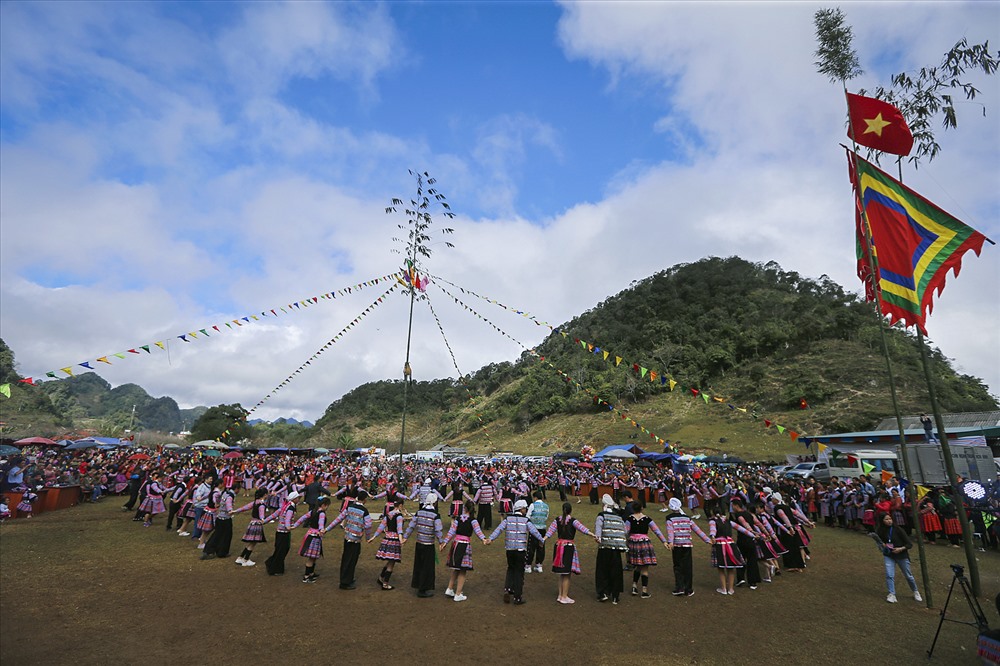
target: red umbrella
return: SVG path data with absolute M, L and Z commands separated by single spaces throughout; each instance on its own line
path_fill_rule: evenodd
M 222 458 L 227 459 L 233 459 L 242 457 L 242 453 L 238 451 L 231 451 L 223 454 Z
M 32 437 L 19 440 L 13 443 L 16 446 L 60 446 L 58 443 L 50 439 L 42 437 Z
M 142 453 L 138 453 L 132 455 L 127 458 L 127 460 L 149 460 L 150 456 L 146 454 Z
M 591 463 L 583 462 L 578 464 L 578 466 L 582 468 L 593 468 L 593 466 Z

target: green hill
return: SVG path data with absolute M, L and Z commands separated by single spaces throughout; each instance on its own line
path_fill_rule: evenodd
M 629 440 L 654 448 L 655 441 L 640 429 L 686 445 L 764 456 L 794 449 L 789 438 L 763 426 L 764 417 L 804 434 L 868 428 L 892 411 L 878 326 L 870 307 L 825 276 L 815 280 L 782 270 L 776 263 L 756 264 L 737 258 L 709 258 L 690 264 L 679 265 L 641 281 L 562 326 L 537 348 L 545 363 L 526 353 L 517 363 L 490 364 L 460 381 L 415 382 L 410 393 L 407 437 L 418 449 L 441 442 L 461 443 L 473 450 L 508 450 L 536 452 Z M 351 433 L 361 441 L 399 446 L 402 382 L 384 381 L 363 385 L 331 404 L 317 424 L 313 441 L 328 441 L 337 433 Z M 901 328 L 887 330 L 901 411 L 908 414 L 929 409 L 917 340 Z M 942 410 L 955 412 L 996 409 L 997 402 L 979 378 L 957 374 L 940 350 L 930 349 L 930 361 Z M 661 377 L 725 400 L 708 404 L 677 387 L 672 393 Z M 619 414 L 595 402 L 595 396 L 615 406 Z M 729 404 L 747 409 L 747 414 L 728 408 Z M 640 423 L 638 436 L 630 420 Z M 809 409 L 798 408 L 804 398 Z M 659 378 L 650 382 L 649 370 Z

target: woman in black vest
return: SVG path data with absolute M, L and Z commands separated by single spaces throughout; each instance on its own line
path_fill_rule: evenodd
M 557 537 L 557 543 L 554 551 L 552 572 L 560 575 L 558 588 L 557 601 L 563 604 L 572 604 L 576 601 L 569 597 L 570 574 L 579 575 L 581 572 L 578 555 L 574 540 L 577 532 L 596 537 L 587 527 L 572 517 L 572 505 L 566 501 L 562 507 L 562 516 L 553 520 L 545 534 L 546 539 L 550 538 L 554 533 Z

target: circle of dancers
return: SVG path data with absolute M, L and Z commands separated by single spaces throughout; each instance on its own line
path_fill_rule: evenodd
M 263 562 L 268 575 L 284 576 L 295 530 L 302 533 L 297 552 L 303 563 L 302 584 L 317 583 L 326 538 L 333 529 L 342 530 L 341 560 L 336 576 L 339 590 L 357 589 L 356 571 L 364 543 L 379 542 L 373 557 L 384 566 L 372 584 L 385 592 L 395 589 L 391 579 L 402 561 L 406 542 L 414 540 L 410 585 L 420 599 L 435 596 L 437 557 L 442 552 L 449 575 L 444 595 L 456 602 L 467 601 L 466 580 L 474 569 L 473 538 L 486 547 L 502 538 L 507 562 L 502 601 L 523 606 L 525 575 L 544 572 L 546 544 L 554 541 L 549 569 L 558 576 L 556 602 L 575 604 L 570 594 L 571 577 L 582 574 L 576 539 L 587 536 L 595 541 L 594 586 L 596 600 L 618 606 L 626 589 L 625 574 L 631 572 L 631 596 L 651 598 L 650 575 L 658 562 L 656 541 L 670 553 L 674 577 L 673 596 L 693 596 L 694 541 L 707 543 L 709 560 L 718 573 L 717 594 L 731 597 L 740 585 L 754 590 L 785 572 L 802 572 L 810 559 L 808 528 L 815 526 L 796 500 L 764 487 L 753 493 L 735 493 L 725 501 L 706 502 L 707 533 L 683 509 L 681 498 L 657 494 L 663 505 L 662 527 L 646 513 L 645 497 L 633 499 L 630 491 L 619 486 L 599 498 L 600 509 L 593 530 L 573 516 L 573 503 L 564 500 L 557 515 L 551 516 L 544 485 L 532 486 L 528 477 L 449 468 L 415 482 L 405 492 L 392 473 L 385 474 L 382 486 L 361 472 L 339 478 L 337 491 L 330 490 L 334 477 L 329 473 L 309 479 L 247 467 L 239 476 L 231 470 L 199 473 L 191 468 L 149 472 L 134 519 L 149 528 L 159 514 L 166 514 L 166 529 L 195 541 L 202 560 L 231 558 L 234 515 L 247 512 L 251 518 L 240 540 L 243 548 L 233 562 L 240 567 L 254 567 L 267 541 L 265 525 L 275 523 L 273 550 Z M 237 496 L 251 494 L 253 499 L 237 508 Z M 499 506 L 501 520 L 493 527 L 493 506 Z M 368 504 L 378 505 L 380 513 L 373 519 Z M 568 500 L 568 487 L 559 486 L 561 499 Z M 690 512 L 700 504 L 688 495 Z M 415 502 L 416 512 L 409 514 L 406 503 Z M 450 520 L 447 531 L 442 509 Z

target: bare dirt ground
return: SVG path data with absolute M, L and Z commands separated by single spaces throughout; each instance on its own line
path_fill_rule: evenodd
M 914 664 L 924 662 L 952 579 L 950 563 L 964 563 L 963 551 L 945 546 L 927 546 L 935 609 L 929 610 L 903 592 L 897 605 L 887 604 L 881 557 L 870 538 L 836 529 L 816 527 L 809 570 L 799 575 L 788 573 L 752 592 L 741 586 L 731 598 L 714 593 L 718 583 L 705 543 L 695 544 L 695 597 L 674 597 L 669 551 L 657 549 L 660 565 L 652 570 L 650 600 L 625 595 L 619 607 L 598 603 L 593 592 L 594 541 L 578 539 L 583 575 L 572 578 L 573 605 L 556 604 L 556 576 L 550 573 L 526 575 L 526 605 L 517 607 L 501 602 L 505 563 L 502 542 L 474 546 L 475 569 L 466 584 L 467 602 L 455 603 L 443 595 L 449 572 L 439 564 L 435 598 L 419 599 L 409 587 L 412 544 L 404 545 L 404 561 L 393 578 L 396 590 L 382 592 L 374 583 L 381 566 L 374 558 L 376 543 L 363 545 L 356 591 L 337 590 L 337 570 L 343 544 L 340 531 L 328 534 L 317 584 L 301 584 L 302 559 L 295 554 L 296 536 L 285 577 L 267 577 L 263 564 L 272 544 L 257 547 L 259 567 L 234 567 L 247 517 L 237 515 L 232 556 L 228 561 L 200 561 L 193 542 L 164 530 L 164 515 L 149 529 L 120 511 L 117 497 L 0 526 L 0 661 L 6 666 L 37 664 L 240 663 L 291 663 L 324 660 L 371 664 L 381 661 L 475 663 L 837 664 L 853 663 Z M 977 664 L 973 627 L 945 622 L 932 664 Z M 979 552 L 984 597 L 980 600 L 992 627 L 1000 625 L 993 599 L 1000 590 L 1000 554 Z M 948 618 L 972 619 L 964 597 L 957 596 L 949 603 Z M 579 520 L 592 526 L 597 511 L 585 502 L 574 506 Z M 553 516 L 561 505 L 549 497 Z M 897 590 L 908 589 L 897 573 Z M 650 509 L 659 524 L 663 514 Z

